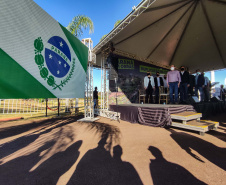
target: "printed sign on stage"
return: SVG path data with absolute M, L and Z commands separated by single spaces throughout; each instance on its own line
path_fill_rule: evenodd
M 124 59 L 118 59 L 118 69 L 129 69 L 133 70 L 134 68 L 134 60 Z
M 151 72 L 152 74 L 156 74 L 156 72 L 159 72 L 161 74 L 166 74 L 167 72 L 167 70 L 165 69 L 160 68 L 156 67 L 151 67 L 142 65 L 138 66 L 140 67 L 140 72 L 144 73 Z
M 118 78 L 118 86 L 117 99 L 119 104 L 121 104 L 138 103 L 139 97 L 139 91 L 144 91 L 144 84 L 143 86 L 145 76 L 148 71 L 152 73 L 153 76 L 155 76 L 156 72 L 159 72 L 161 76 L 162 76 L 168 72 L 168 70 L 149 64 L 139 61 L 116 55 L 110 58 L 111 62 L 112 65 L 117 74 Z M 116 86 L 114 78 L 116 77 L 111 76 L 112 73 L 110 72 L 110 90 L 111 92 L 109 96 L 109 104 L 115 104 L 116 92 Z

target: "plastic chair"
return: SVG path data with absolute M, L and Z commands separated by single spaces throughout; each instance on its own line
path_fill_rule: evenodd
M 169 98 L 169 90 L 167 87 L 167 92 L 165 92 L 165 88 L 162 86 L 160 87 L 159 88 L 159 105 L 161 101 L 163 101 L 167 104 L 168 104 Z
M 145 102 L 145 98 L 146 94 L 143 92 L 145 91 L 139 90 L 139 103 L 143 102 L 144 104 Z

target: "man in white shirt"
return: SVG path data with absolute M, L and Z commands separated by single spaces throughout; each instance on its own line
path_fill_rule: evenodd
M 151 104 L 152 103 L 153 103 L 152 95 L 154 89 L 155 91 L 155 85 L 153 75 L 152 77 L 150 72 L 147 72 L 147 76 L 145 76 L 144 81 L 144 89 L 146 90 L 146 94 L 145 101 L 146 103 L 150 103 L 148 101 L 149 98 Z

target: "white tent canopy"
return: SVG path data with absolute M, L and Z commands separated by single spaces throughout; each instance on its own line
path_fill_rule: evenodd
M 97 56 L 97 62 L 102 52 L 111 42 L 115 49 L 114 53 L 146 62 L 162 67 L 167 67 L 173 63 L 177 68 L 183 65 L 187 67 L 193 72 L 197 69 L 208 71 L 226 68 L 226 23 L 225 19 L 226 15 L 226 0 L 155 0 L 144 0 L 114 29 L 99 43 L 95 47 L 93 51 Z

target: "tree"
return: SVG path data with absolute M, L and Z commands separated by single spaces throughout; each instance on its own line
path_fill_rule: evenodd
M 105 35 L 103 35 L 100 40 L 101 41 L 107 36 Z
M 114 25 L 114 29 L 121 21 L 121 20 L 117 20 Z
M 85 30 L 89 28 L 89 34 L 92 34 L 94 31 L 94 26 L 92 20 L 88 17 L 84 15 L 78 15 L 73 18 L 72 23 L 71 21 L 67 27 L 68 30 L 75 36 L 79 38 L 80 37 L 83 35 L 83 30 Z

